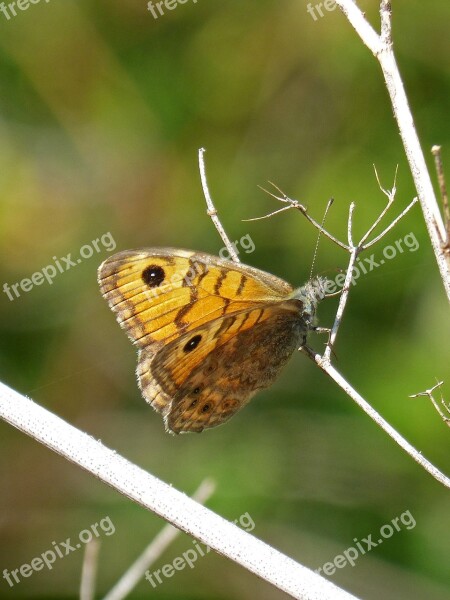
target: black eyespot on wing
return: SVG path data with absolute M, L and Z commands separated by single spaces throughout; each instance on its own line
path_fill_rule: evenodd
M 237 410 L 238 404 L 239 406 L 239 401 L 236 399 L 232 398 L 228 398 L 223 402 L 222 407 L 221 407 L 223 411 L 228 412 L 228 411 Z
M 201 386 L 198 386 L 193 389 L 192 390 L 190 393 L 191 396 L 196 396 L 201 392 L 202 388 Z M 193 399 L 189 405 L 189 409 L 191 409 L 198 405 L 199 399 L 198 397 L 197 397 Z
M 150 265 L 144 269 L 141 276 L 143 281 L 148 287 L 153 288 L 158 287 L 162 284 L 165 279 L 165 271 L 161 266 L 157 265 Z
M 206 413 L 210 410 L 211 406 L 210 404 L 206 403 L 201 408 L 201 413 Z
M 183 349 L 184 352 L 189 352 L 195 349 L 198 345 L 202 338 L 202 336 L 198 334 L 197 334 L 188 341 L 185 345 Z

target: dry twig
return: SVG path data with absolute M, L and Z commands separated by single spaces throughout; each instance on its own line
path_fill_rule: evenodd
M 108 593 L 103 600 L 122 600 L 129 594 L 145 575 L 145 571 L 156 561 L 181 532 L 170 524 L 166 524 L 154 539 L 136 560 L 127 570 Z M 194 501 L 204 504 L 214 492 L 215 488 L 215 482 L 210 479 L 205 479 L 200 485 L 192 497 Z
M 346 592 L 316 573 L 284 555 L 267 544 L 188 497 L 127 460 L 92 437 L 70 425 L 54 414 L 0 382 L 0 417 L 10 424 L 95 476 L 100 480 L 143 507 L 155 513 L 224 556 L 231 559 L 282 591 L 299 600 L 319 598 L 323 600 L 355 600 L 354 596 Z
M 436 145 L 432 147 L 432 153 L 435 159 L 435 164 L 441 196 L 443 206 L 446 234 L 446 241 L 442 248 L 446 254 L 448 262 L 450 263 L 450 209 L 446 185 L 440 146 Z
M 450 261 L 445 250 L 449 241 L 433 188 L 431 180 L 417 134 L 412 115 L 394 54 L 392 38 L 392 17 L 391 2 L 387 0 L 380 0 L 381 33 L 378 35 L 366 19 L 364 14 L 357 5 L 355 0 L 336 0 L 337 4 L 341 9 L 364 43 L 371 51 L 378 60 L 382 70 L 394 113 L 403 143 L 431 242 L 447 296 L 450 302 Z
M 447 404 L 444 400 L 441 387 L 443 385 L 443 381 L 439 381 L 435 386 L 422 392 L 410 395 L 410 398 L 415 398 L 425 396 L 429 397 L 436 410 L 446 424 L 446 425 L 450 427 L 450 404 Z M 439 387 L 441 394 L 441 403 L 447 415 L 444 412 L 439 405 L 439 403 L 434 399 L 433 392 Z
M 235 262 L 240 262 L 234 246 L 228 237 L 219 219 L 218 214 L 211 197 L 208 186 L 205 169 L 204 158 L 205 149 L 201 148 L 198 153 L 200 174 L 202 186 L 207 206 L 207 213 L 210 217 L 225 245 L 230 255 L 231 259 Z
M 96 579 L 98 563 L 98 557 L 100 546 L 100 541 L 94 538 L 90 542 L 86 544 L 82 569 L 80 588 L 80 600 L 94 600 L 95 596 Z
M 391 438 L 421 466 L 446 487 L 450 488 L 450 479 L 441 472 L 407 441 L 376 411 L 370 405 L 345 379 L 331 364 L 331 357 L 332 351 L 347 302 L 355 263 L 358 256 L 362 251 L 381 239 L 411 208 L 417 201 L 417 197 L 404 209 L 380 235 L 368 242 L 366 240 L 380 222 L 394 201 L 396 188 L 395 179 L 391 190 L 387 191 L 380 186 L 381 191 L 388 197 L 388 203 L 374 223 L 363 236 L 358 244 L 353 243 L 352 227 L 355 204 L 350 205 L 347 231 L 349 243 L 345 244 L 330 234 L 316 221 L 308 213 L 306 207 L 295 200 L 291 199 L 276 186 L 272 184 L 280 194 L 280 197 L 268 192 L 272 196 L 287 205 L 280 210 L 298 209 L 316 228 L 339 246 L 349 252 L 350 256 L 343 288 L 336 315 L 327 345 L 323 356 L 316 353 L 310 348 L 306 346 L 299 348 L 338 384 Z M 267 218 L 281 212 L 279 210 L 259 218 Z

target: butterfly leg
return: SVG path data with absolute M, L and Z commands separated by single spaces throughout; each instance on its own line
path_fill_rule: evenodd
M 326 334 L 328 335 L 328 339 L 325 345 L 331 347 L 331 351 L 335 357 L 336 358 L 337 358 L 333 348 L 332 348 L 330 343 L 331 331 L 333 331 L 329 328 L 321 327 L 312 327 L 311 330 L 312 331 L 316 333 L 322 334 Z M 315 354 L 315 352 L 310 348 L 306 345 L 306 333 L 303 337 L 302 343 L 299 349 L 299 350 L 306 349 L 311 355 Z
M 321 334 L 323 333 L 327 333 L 330 337 L 331 331 L 331 329 L 330 328 L 318 327 L 313 327 L 312 330 L 317 333 Z
M 326 334 L 328 335 L 328 339 L 326 343 L 327 346 L 330 346 L 331 331 L 333 331 L 329 328 L 321 327 L 313 327 L 312 330 L 313 331 L 316 333 L 322 334 Z

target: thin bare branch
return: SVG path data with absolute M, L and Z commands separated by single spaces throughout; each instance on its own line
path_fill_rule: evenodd
M 443 166 L 442 159 L 441 150 L 441 146 L 436 145 L 432 147 L 432 152 L 435 159 L 435 164 L 441 196 L 443 204 L 445 218 L 447 223 L 450 223 L 450 210 L 448 197 Z
M 207 181 L 204 158 L 205 148 L 200 148 L 198 152 L 200 174 L 203 192 L 204 194 L 207 206 L 207 213 L 210 217 L 229 253 L 232 260 L 235 262 L 239 263 L 240 261 L 233 245 L 229 239 L 224 229 L 218 216 L 218 214 L 211 197 L 208 186 Z
M 309 276 L 310 279 L 312 279 L 314 271 L 315 263 L 317 256 L 322 231 L 319 230 L 313 255 L 313 258 L 311 262 L 311 266 Z M 334 201 L 334 199 L 332 198 L 328 201 L 321 224 L 321 228 L 323 228 L 328 212 Z
M 396 166 L 394 177 L 393 185 L 391 189 L 387 189 L 382 186 L 376 166 L 377 165 L 373 165 L 374 170 L 376 178 L 379 188 L 384 194 L 389 199 L 390 199 L 396 195 L 396 186 L 398 171 L 398 163 Z
M 307 208 L 296 200 L 289 197 L 275 184 L 269 181 L 269 182 L 282 196 L 278 196 L 265 188 L 259 186 L 262 190 L 277 200 L 289 205 L 285 207 L 267 215 L 247 220 L 256 220 L 270 217 L 283 211 L 292 208 L 299 210 L 316 229 L 337 245 L 347 251 L 350 251 L 350 248 L 331 234 L 320 224 L 307 213 Z
M 442 389 L 443 381 L 438 381 L 435 386 L 422 392 L 417 393 L 409 396 L 411 398 L 415 398 L 423 396 L 428 396 L 436 410 L 446 424 L 446 425 L 450 427 L 450 404 L 447 404 L 444 399 L 442 393 Z M 435 399 L 433 393 L 438 387 L 440 389 L 441 397 L 441 403 L 449 417 L 443 412 L 438 403 Z
M 82 569 L 80 588 L 80 600 L 94 600 L 95 596 L 96 580 L 99 550 L 101 545 L 99 539 L 94 538 L 86 544 Z
M 391 190 L 385 189 L 381 184 L 377 170 L 374 164 L 374 168 L 377 181 L 380 190 L 387 196 L 388 200 L 387 204 L 378 217 L 367 231 L 365 235 L 360 239 L 359 245 L 363 247 L 365 242 L 375 229 L 387 213 L 390 208 L 395 200 L 396 188 L 396 180 L 397 176 L 398 164 L 394 177 L 394 181 L 393 186 Z
M 357 5 L 354 0 L 336 0 L 336 3 L 340 8 L 366 45 L 377 58 L 383 47 L 379 36 L 366 19 L 364 14 Z
M 349 247 L 353 252 L 354 247 L 352 231 L 353 227 L 353 214 L 356 206 L 354 202 L 352 202 L 349 207 L 349 213 L 347 230 L 348 242 Z
M 310 347 L 304 346 L 299 349 L 310 358 L 340 386 L 392 439 L 418 463 L 434 477 L 446 486 L 450 488 L 450 479 L 441 472 L 408 442 L 371 407 L 337 371 L 331 364 L 331 356 L 348 298 L 352 279 L 354 265 L 358 255 L 363 249 L 360 245 L 352 247 L 344 285 L 336 315 L 327 345 L 323 356 L 314 352 Z M 387 229 L 374 240 L 368 243 L 366 247 L 373 244 L 395 225 L 399 220 L 411 207 L 417 199 L 415 199 Z M 348 225 L 349 244 L 353 244 L 351 236 L 353 211 L 354 205 L 350 205 Z M 385 208 L 382 214 L 387 213 Z M 373 230 L 373 226 L 369 231 Z
M 265 219 L 270 218 L 282 212 L 289 210 L 295 207 L 291 206 L 285 206 L 280 209 L 259 217 L 250 218 L 241 220 L 244 222 L 248 222 L 257 221 Z
M 331 355 L 336 339 L 339 327 L 340 326 L 348 298 L 351 284 L 354 265 L 358 254 L 358 248 L 354 248 L 350 254 L 349 264 L 348 265 L 343 289 L 340 298 L 335 318 L 327 345 L 322 359 L 327 362 L 331 360 Z
M 341 9 L 364 43 L 372 52 L 378 60 L 382 69 L 386 85 L 390 98 L 395 118 L 397 122 L 423 214 L 442 280 L 447 296 L 450 302 L 450 263 L 446 249 L 446 232 L 425 160 L 415 128 L 414 122 L 392 47 L 391 31 L 392 21 L 390 3 L 386 0 L 382 0 L 380 4 L 381 24 L 381 36 L 375 32 L 354 0 L 336 0 L 336 3 Z
M 362 249 L 364 250 L 370 247 L 376 243 L 388 233 L 409 211 L 418 201 L 418 199 L 416 196 L 407 207 L 391 222 L 389 226 L 384 229 L 380 234 L 370 241 L 362 245 Z
M 160 532 L 137 559 L 127 570 L 108 593 L 103 600 L 123 600 L 136 586 L 143 578 L 147 569 L 156 561 L 181 532 L 170 524 L 166 524 Z M 192 497 L 195 501 L 204 505 L 214 492 L 216 485 L 212 479 L 204 479 Z
M 443 206 L 445 226 L 447 238 L 444 248 L 450 254 L 450 209 L 446 185 L 441 153 L 441 147 L 436 145 L 432 147 L 432 152 L 435 160 L 435 164 L 441 196 Z
M 381 26 L 381 37 L 380 35 L 381 42 L 384 47 L 388 47 L 392 46 L 392 9 L 390 0 L 381 0 L 380 8 Z
M 223 518 L 119 455 L 116 451 L 109 449 L 93 437 L 77 429 L 42 407 L 0 382 L 0 417 L 10 424 L 95 476 L 128 498 L 156 514 L 225 557 L 229 558 L 282 591 L 299 600 L 318 598 L 325 600 L 350 600 L 355 598 L 318 574 L 294 561 L 239 527 Z
M 345 379 L 330 363 L 329 361 L 325 360 L 311 349 L 305 346 L 300 349 L 310 358 L 330 377 L 339 385 L 344 392 L 354 400 L 371 419 L 375 422 L 408 454 L 423 468 L 433 476 L 438 481 L 448 488 L 450 488 L 450 478 L 440 471 L 431 463 L 388 423 L 385 420 Z

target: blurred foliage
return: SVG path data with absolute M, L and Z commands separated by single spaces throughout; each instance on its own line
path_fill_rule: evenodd
M 363 232 L 386 203 L 372 172 L 375 162 L 384 187 L 389 187 L 399 164 L 395 215 L 416 195 L 378 65 L 337 9 L 314 21 L 302 0 L 251 0 L 186 3 L 154 20 L 144 1 L 70 0 L 33 4 L 9 20 L 0 12 L 0 253 L 0 285 L 17 283 L 69 253 L 77 257 L 82 246 L 110 231 L 119 250 L 143 246 L 179 246 L 217 253 L 222 244 L 205 213 L 197 165 L 197 149 L 205 146 L 209 184 L 225 226 L 233 240 L 249 233 L 257 249 L 241 259 L 299 285 L 308 279 L 316 233 L 299 213 L 290 212 L 249 224 L 241 219 L 267 214 L 280 206 L 256 187 L 270 180 L 306 204 L 319 220 L 329 197 L 336 198 L 326 227 L 345 239 L 348 205 L 355 200 L 355 231 Z M 141 398 L 135 382 L 135 351 L 115 322 L 96 286 L 96 268 L 109 253 L 103 246 L 92 257 L 10 301 L 5 293 L 0 294 L 0 365 L 1 379 L 176 487 L 191 494 L 206 475 L 217 479 L 218 490 L 208 505 L 231 520 L 248 511 L 255 523 L 255 535 L 314 569 L 409 509 L 417 527 L 403 530 L 333 576 L 332 580 L 364 598 L 443 600 L 448 597 L 449 513 L 448 493 L 408 457 L 306 358 L 295 356 L 278 382 L 221 429 L 175 438 L 164 433 L 161 420 Z M 450 473 L 449 432 L 426 399 L 409 400 L 407 396 L 449 376 L 450 334 L 447 304 L 418 205 L 373 251 L 379 259 L 385 247 L 413 232 L 420 249 L 404 252 L 357 280 L 335 349 L 337 369 L 409 440 L 443 471 Z M 98 593 L 105 593 L 164 523 L 5 424 L 0 424 L 0 570 L 16 568 L 107 515 L 117 528 L 114 536 L 101 538 Z M 428 163 L 433 168 L 429 148 L 442 143 L 445 165 L 450 166 L 450 57 L 448 32 L 449 0 L 409 1 L 394 1 L 394 45 Z M 143 579 L 131 598 L 234 600 L 282 598 L 286 596 L 219 556 L 211 554 L 154 589 Z M 81 550 L 11 587 L 1 578 L 1 598 L 77 598 L 82 559 Z M 330 273 L 346 266 L 346 255 L 327 240 L 321 241 L 315 270 Z M 191 547 L 191 540 L 182 535 L 153 567 L 157 569 Z M 320 308 L 320 324 L 330 324 L 338 301 L 330 298 Z M 360 1 L 374 25 L 378 23 L 376 0 Z M 311 337 L 311 344 L 322 349 L 323 338 Z M 443 390 L 450 399 L 449 381 Z

